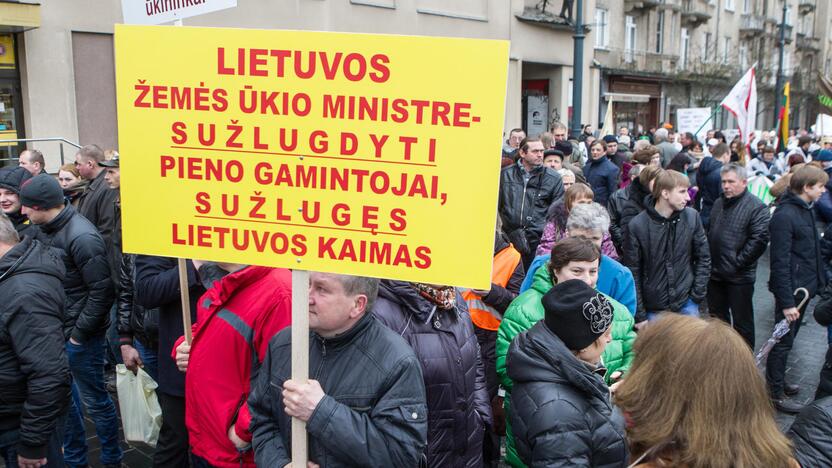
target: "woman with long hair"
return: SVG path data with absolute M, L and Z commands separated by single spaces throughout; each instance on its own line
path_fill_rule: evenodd
M 547 215 L 547 223 L 544 229 L 540 242 L 536 251 L 537 256 L 549 254 L 554 244 L 567 237 L 567 222 L 570 211 L 575 205 L 593 203 L 594 192 L 587 184 L 577 183 L 569 187 L 562 198 L 553 203 L 549 208 Z M 618 254 L 607 231 L 602 241 L 601 252 L 614 259 L 618 259 Z
M 636 357 L 626 378 L 614 392 L 615 403 L 625 414 L 631 457 L 637 467 L 685 467 L 782 468 L 799 466 L 792 457 L 790 443 L 779 430 L 774 418 L 774 412 L 765 383 L 744 340 L 729 326 L 717 320 L 706 320 L 675 314 L 666 314 L 642 331 L 634 347 Z

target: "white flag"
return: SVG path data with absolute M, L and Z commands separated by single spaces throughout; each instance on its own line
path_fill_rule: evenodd
M 757 111 L 757 92 L 755 74 L 756 63 L 748 71 L 735 85 L 727 96 L 722 100 L 721 105 L 735 116 L 741 140 L 746 145 L 750 145 L 751 141 L 751 134 L 755 127 Z

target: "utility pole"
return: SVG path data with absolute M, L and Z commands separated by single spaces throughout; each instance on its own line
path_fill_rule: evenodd
M 585 34 L 583 20 L 583 0 L 575 0 L 576 5 L 576 9 L 574 29 L 573 72 L 572 95 L 572 110 L 571 129 L 570 133 L 573 138 L 577 139 L 581 132 L 582 97 L 583 66 L 584 44 Z
M 783 0 L 782 16 L 782 20 L 780 24 L 779 57 L 778 70 L 776 80 L 774 101 L 775 105 L 774 121 L 775 129 L 779 125 L 779 118 L 782 96 L 783 78 L 783 71 L 785 47 L 785 39 L 787 8 L 787 0 Z

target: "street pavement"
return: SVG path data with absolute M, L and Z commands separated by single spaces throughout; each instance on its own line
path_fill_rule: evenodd
M 794 399 L 801 403 L 810 403 L 813 399 L 814 393 L 819 381 L 819 374 L 827 348 L 827 336 L 826 329 L 818 325 L 812 318 L 813 302 L 807 310 L 807 316 L 798 336 L 794 348 L 790 354 L 786 377 L 788 382 L 800 385 L 800 392 Z M 767 287 L 769 275 L 769 260 L 767 251 L 759 263 L 754 299 L 757 349 L 771 336 L 774 324 L 773 316 L 774 306 L 773 297 Z M 140 468 L 151 467 L 153 449 L 141 444 L 137 445 L 123 444 L 125 451 L 124 465 L 131 468 Z M 93 467 L 101 466 L 99 462 L 100 448 L 92 422 L 87 419 L 87 429 L 89 449 L 89 461 Z M 781 430 L 786 431 L 794 420 L 793 416 L 778 413 L 776 419 Z

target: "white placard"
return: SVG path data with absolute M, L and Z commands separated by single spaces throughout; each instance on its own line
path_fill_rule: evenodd
M 544 95 L 529 95 L 527 98 L 527 136 L 535 138 L 542 133 L 547 131 L 548 123 L 548 96 Z
M 237 0 L 121 0 L 124 24 L 154 25 L 166 23 L 221 10 L 237 7 Z
M 689 132 L 695 134 L 698 139 L 703 145 L 707 143 L 704 139 L 710 127 L 709 125 L 702 125 L 711 117 L 711 108 L 703 107 L 705 108 L 680 108 L 676 110 L 677 122 L 677 128 L 679 133 Z

